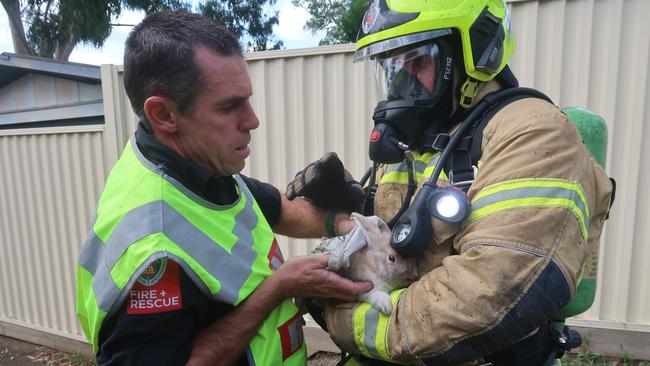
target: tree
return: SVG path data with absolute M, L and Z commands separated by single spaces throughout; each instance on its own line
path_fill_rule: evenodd
M 320 45 L 347 43 L 355 42 L 358 30 L 364 15 L 369 5 L 368 0 L 292 0 L 293 5 L 305 8 L 311 16 L 307 22 L 305 27 L 315 33 L 322 30 L 326 31 L 325 37 L 319 41 Z
M 162 10 L 192 10 L 190 3 L 186 0 L 0 0 L 8 16 L 15 52 L 21 54 L 33 55 L 66 61 L 77 44 L 84 43 L 100 48 L 109 36 L 113 25 L 110 20 L 118 17 L 123 9 L 142 10 L 147 14 Z M 274 4 L 276 0 L 248 0 L 241 2 L 230 0 L 209 0 L 204 4 L 199 5 L 198 11 L 225 24 L 241 39 L 246 42 L 249 50 L 264 50 L 268 48 L 278 48 L 282 46 L 281 42 L 273 43 L 272 26 L 278 23 L 277 12 L 268 17 L 265 4 Z
M 219 21 L 235 34 L 240 40 L 244 41 L 244 45 L 247 50 L 256 51 L 260 51 L 270 49 L 280 49 L 283 45 L 282 41 L 275 41 L 272 29 L 273 25 L 278 24 L 278 12 L 274 11 L 272 16 L 268 17 L 268 8 L 275 4 L 276 0 L 210 0 L 205 3 L 199 5 L 199 12 L 207 16 Z

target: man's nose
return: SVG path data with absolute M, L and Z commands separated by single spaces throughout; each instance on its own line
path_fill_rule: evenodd
M 246 131 L 255 129 L 259 127 L 259 120 L 253 108 L 249 101 L 247 101 L 244 113 L 240 127 L 242 130 Z

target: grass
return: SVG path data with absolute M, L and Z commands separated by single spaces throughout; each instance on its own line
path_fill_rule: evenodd
M 590 350 L 590 342 L 588 338 L 583 338 L 583 344 L 578 352 L 567 354 L 561 359 L 562 366 L 642 366 L 650 366 L 650 362 L 641 360 L 632 360 L 628 352 L 624 349 L 622 345 L 619 345 L 618 357 L 603 357 L 603 355 L 597 352 Z

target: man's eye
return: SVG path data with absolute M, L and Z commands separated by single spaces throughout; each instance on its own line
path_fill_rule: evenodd
M 242 102 L 236 101 L 238 102 L 233 102 L 228 104 L 222 105 L 219 109 L 226 112 L 230 112 L 235 110 L 240 106 Z

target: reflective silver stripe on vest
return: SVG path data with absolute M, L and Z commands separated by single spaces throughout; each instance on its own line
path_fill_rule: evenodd
M 248 363 L 249 366 L 254 366 L 256 365 L 250 345 L 245 349 L 246 356 Z
M 364 344 L 371 355 L 381 358 L 376 348 L 376 341 L 377 331 L 379 320 L 379 311 L 372 306 L 366 313 L 364 322 L 365 326 L 364 333 Z
M 221 290 L 212 296 L 219 301 L 232 304 L 239 298 L 239 291 L 249 274 L 257 254 L 252 248 L 252 230 L 257 224 L 258 219 L 252 207 L 252 198 L 246 188 L 240 186 L 240 190 L 247 196 L 246 205 L 235 219 L 236 224 L 232 232 L 238 239 L 232 250 L 232 255 L 212 240 L 167 203 L 163 201 L 155 201 L 136 208 L 127 213 L 116 227 L 105 245 L 94 233 L 85 244 L 80 256 L 80 266 L 93 274 L 93 290 L 100 310 L 108 312 L 122 291 L 113 281 L 110 275 L 110 271 L 131 244 L 151 234 L 162 233 L 179 246 L 213 276 L 219 280 L 222 286 Z M 242 182 L 240 177 L 237 182 Z
M 229 205 L 219 205 L 203 198 L 196 194 L 174 178 L 166 174 L 161 167 L 148 160 L 142 153 L 136 143 L 135 134 L 133 134 L 129 141 L 131 147 L 137 159 L 141 162 L 144 167 L 160 176 L 171 184 L 189 198 L 207 208 L 222 209 L 233 207 L 239 202 L 239 197 L 236 201 Z

